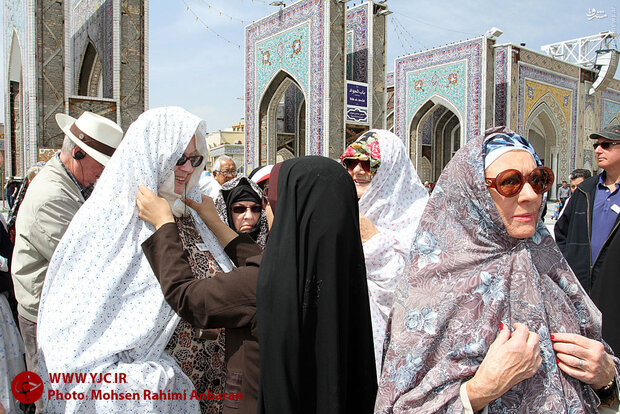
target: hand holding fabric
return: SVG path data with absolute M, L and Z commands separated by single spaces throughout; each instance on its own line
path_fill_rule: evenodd
M 143 220 L 153 225 L 158 230 L 162 225 L 170 222 L 174 222 L 174 218 L 171 209 L 167 200 L 154 194 L 150 189 L 143 185 L 140 185 L 136 203 L 139 209 L 139 217 Z
M 188 206 L 196 211 L 205 223 L 210 227 L 215 223 L 222 221 L 219 217 L 216 207 L 212 198 L 202 193 L 202 201 L 199 203 L 193 200 L 189 199 L 185 199 L 183 200 Z
M 590 385 L 595 391 L 604 387 L 615 377 L 615 366 L 612 357 L 606 352 L 603 344 L 599 341 L 590 339 L 577 334 L 567 333 L 553 333 L 551 337 L 559 368 L 568 375 Z
M 529 331 L 525 325 L 516 322 L 513 333 L 504 324 L 496 339 L 490 346 L 486 355 L 473 378 L 467 382 L 467 393 L 474 411 L 484 408 L 487 404 L 501 396 L 516 384 L 533 376 L 541 365 L 542 359 L 539 344 L 539 336 L 534 332 Z
M 230 241 L 237 237 L 237 233 L 224 223 L 220 218 L 212 198 L 202 194 L 202 203 L 197 202 L 188 198 L 183 200 L 188 206 L 197 212 L 200 217 L 214 234 L 222 247 L 227 246 Z

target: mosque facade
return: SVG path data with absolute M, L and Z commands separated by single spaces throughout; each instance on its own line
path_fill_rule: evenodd
M 597 167 L 591 140 L 587 136 L 612 123 L 620 123 L 620 80 L 612 79 L 602 88 L 591 92 L 598 75 L 596 71 L 557 59 L 543 53 L 512 44 L 496 44 L 495 38 L 481 37 L 401 57 L 394 62 L 393 91 L 394 109 L 390 126 L 407 145 L 412 160 L 422 180 L 436 180 L 444 167 L 458 149 L 468 140 L 492 126 L 505 125 L 530 140 L 544 164 L 553 170 L 559 182 L 566 180 L 573 169 L 584 168 L 595 172 Z
M 486 35 L 400 57 L 387 65 L 385 52 L 387 8 L 384 3 L 368 1 L 349 9 L 339 0 L 300 0 L 251 25 L 246 28 L 246 110 L 245 155 L 247 172 L 256 166 L 300 155 L 322 155 L 337 159 L 349 142 L 369 128 L 388 128 L 402 139 L 422 180 L 435 181 L 447 163 L 463 144 L 492 126 L 504 125 L 529 139 L 546 165 L 551 167 L 560 183 L 574 168 L 584 168 L 595 172 L 597 168 L 594 152 L 588 135 L 612 123 L 620 123 L 620 80 L 610 79 L 591 93 L 599 71 L 563 61 L 520 45 L 498 44 L 495 36 Z M 386 73 L 386 66 L 394 67 Z
M 148 1 L 141 0 L 4 0 L 4 51 L 6 72 L 4 81 L 6 128 L 4 150 L 4 170 L 7 175 L 24 175 L 26 169 L 37 161 L 49 159 L 61 146 L 64 135 L 55 122 L 55 115 L 62 112 L 77 117 L 86 109 L 114 120 L 125 130 L 146 108 L 148 100 L 147 68 L 148 42 Z

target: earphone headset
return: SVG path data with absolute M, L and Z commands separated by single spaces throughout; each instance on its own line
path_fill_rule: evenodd
M 73 157 L 76 160 L 80 160 L 85 158 L 85 154 L 81 151 L 77 150 Z

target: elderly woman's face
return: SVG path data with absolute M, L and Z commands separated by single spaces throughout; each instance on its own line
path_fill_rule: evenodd
M 262 210 L 262 206 L 252 201 L 240 201 L 232 204 L 231 207 L 232 220 L 236 230 L 241 233 L 247 233 L 251 231 L 258 222 Z
M 358 199 L 362 197 L 370 185 L 371 180 L 372 178 L 370 174 L 370 160 L 349 159 L 345 159 L 344 162 L 346 168 L 351 177 L 352 177 L 355 184 Z
M 521 239 L 530 237 L 535 233 L 538 217 L 538 213 L 542 200 L 542 195 L 535 192 L 530 184 L 526 182 L 520 192 L 515 197 L 506 197 L 499 194 L 495 188 L 489 188 L 490 193 L 493 200 L 509 235 L 513 237 Z M 515 169 L 520 171 L 526 178 L 536 166 L 535 162 L 531 154 L 525 151 L 511 151 L 502 155 L 485 170 L 485 178 L 494 178 L 503 171 L 510 169 Z
M 177 194 L 183 194 L 187 182 L 195 169 L 191 164 L 191 162 L 188 158 L 185 163 L 181 165 L 175 165 L 173 170 L 174 176 L 174 192 Z M 196 149 L 196 139 L 194 135 L 183 154 L 188 157 L 199 155 Z

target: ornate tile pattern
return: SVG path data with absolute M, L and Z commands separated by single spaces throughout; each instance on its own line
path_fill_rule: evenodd
M 560 145 L 559 162 L 559 173 L 566 176 L 575 168 L 576 159 L 577 104 L 578 80 L 570 77 L 523 65 L 519 65 L 518 74 L 519 83 L 518 102 L 518 127 L 517 132 L 525 133 L 524 126 L 529 114 L 525 106 L 531 110 L 535 108 L 537 102 L 528 96 L 545 96 L 542 91 L 550 92 L 548 96 L 554 96 L 553 101 L 557 103 L 557 108 L 565 115 L 567 131 L 562 138 L 566 140 L 566 145 Z M 532 80 L 537 82 L 531 84 Z M 551 109 L 555 107 L 550 104 Z
M 246 27 L 246 89 L 245 93 L 246 105 L 245 130 L 246 170 L 251 171 L 257 163 L 257 148 L 260 127 L 258 117 L 260 102 L 259 97 L 272 78 L 264 73 L 275 73 L 273 66 L 285 62 L 292 62 L 293 45 L 284 45 L 281 61 L 278 52 L 280 40 L 286 40 L 293 42 L 300 38 L 295 36 L 306 30 L 305 38 L 301 39 L 307 47 L 303 53 L 308 57 L 305 75 L 307 79 L 298 81 L 305 90 L 309 116 L 312 121 L 309 125 L 309 153 L 323 154 L 325 130 L 323 131 L 326 103 L 323 89 L 328 65 L 325 61 L 325 51 L 330 39 L 325 16 L 326 3 L 321 0 L 301 0 Z M 268 58 L 263 52 L 269 52 Z M 272 62 L 272 66 L 263 62 Z M 275 47 L 275 55 L 271 54 Z
M 467 73 L 467 63 L 465 59 L 454 63 L 439 66 L 435 66 L 428 69 L 417 71 L 412 71 L 407 74 L 407 90 L 409 94 L 407 102 L 407 119 L 411 120 L 419 108 L 431 97 L 435 95 L 441 96 L 453 104 L 461 114 L 465 114 L 466 110 L 466 103 L 467 87 L 466 83 Z
M 495 117 L 494 124 L 495 126 L 506 125 L 507 121 L 506 116 L 506 111 L 508 103 L 507 99 L 508 71 L 508 61 L 510 50 L 509 46 L 495 48 L 495 64 L 494 73 L 495 95 Z
M 72 0 L 71 5 L 71 17 L 70 21 L 71 23 L 70 34 L 73 36 L 90 18 L 101 6 L 106 0 Z
M 455 107 L 462 108 L 461 116 L 465 124 L 467 138 L 474 137 L 480 134 L 482 129 L 481 120 L 482 88 L 483 77 L 482 66 L 482 56 L 485 41 L 482 37 L 461 42 L 430 50 L 402 57 L 395 61 L 395 133 L 406 142 L 409 126 L 418 108 L 424 103 L 419 97 L 420 90 L 416 90 L 416 81 L 411 82 L 410 73 L 423 71 L 430 76 L 419 79 L 423 81 L 422 88 L 430 87 L 435 88 L 439 85 L 456 85 L 461 90 L 457 93 L 452 89 L 447 89 L 455 94 L 449 98 L 458 97 L 460 102 L 452 102 Z M 456 78 L 442 79 L 442 76 L 454 75 L 452 71 L 448 72 L 438 69 L 443 66 L 455 68 L 454 64 L 462 61 L 461 72 L 456 73 Z M 438 78 L 437 83 L 433 86 L 434 78 L 434 67 Z M 455 79 L 457 83 L 449 83 Z
M 613 118 L 620 112 L 620 92 L 609 89 L 602 92 L 601 97 L 601 109 L 602 113 L 601 118 L 601 129 L 608 125 Z
M 273 78 L 279 71 L 284 70 L 295 79 L 305 93 L 309 92 L 309 35 L 310 31 L 308 22 L 256 43 L 256 48 L 257 52 L 255 65 L 256 69 L 256 86 L 255 90 L 257 103 L 261 96 L 266 89 Z
M 345 26 L 346 36 L 345 50 L 347 58 L 346 67 L 346 72 L 347 80 L 351 80 L 361 82 L 368 82 L 368 44 L 369 28 L 368 13 L 369 3 L 363 3 L 348 10 L 347 9 Z

